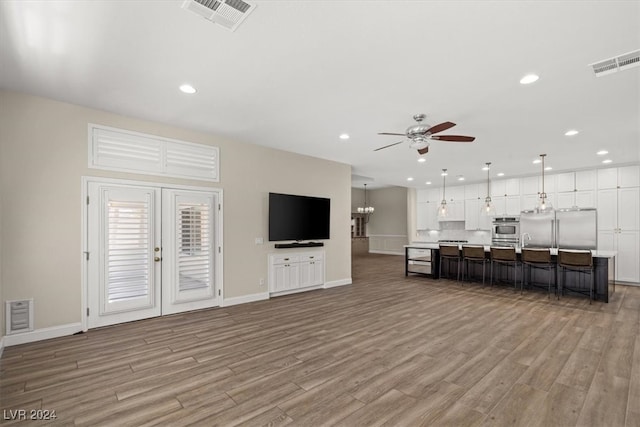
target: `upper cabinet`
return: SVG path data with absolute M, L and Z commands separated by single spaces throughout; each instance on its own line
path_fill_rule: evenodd
M 520 195 L 520 179 L 512 178 L 513 179 L 498 180 L 494 180 L 491 184 L 491 196 L 513 196 Z
M 640 186 L 640 166 L 626 166 L 626 167 L 603 169 L 597 170 L 597 185 L 598 189 L 619 188 L 623 188 L 636 187 Z

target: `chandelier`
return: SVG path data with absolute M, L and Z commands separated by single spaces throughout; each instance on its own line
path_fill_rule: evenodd
M 374 212 L 374 207 L 370 206 L 367 206 L 367 188 L 365 183 L 364 186 L 364 207 L 358 207 L 356 212 L 360 213 L 365 214 L 368 221 L 368 216 Z

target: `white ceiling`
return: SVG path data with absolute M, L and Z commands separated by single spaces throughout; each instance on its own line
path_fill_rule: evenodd
M 531 163 L 540 153 L 547 153 L 547 164 L 556 171 L 604 166 L 596 151 L 607 148 L 614 165 L 640 162 L 640 67 L 596 78 L 587 64 L 640 49 L 640 1 L 255 1 L 257 7 L 234 33 L 181 8 L 182 1 L 0 1 L 0 87 L 220 135 L 233 139 L 347 163 L 368 187 L 391 185 L 424 188 L 427 180 L 440 184 L 440 168 L 448 168 L 450 177 L 463 174 L 468 182 L 485 180 L 484 162 L 493 162 L 492 173 L 504 172 L 506 177 L 539 174 L 540 167 Z M 475 135 L 474 144 L 433 142 L 425 163 L 418 163 L 416 151 L 403 144 L 374 153 L 374 149 L 403 139 L 376 133 L 405 131 L 415 113 L 426 113 L 430 124 L 451 121 L 459 125 L 441 134 Z M 519 78 L 530 72 L 540 74 L 540 81 L 528 86 L 519 85 Z M 199 90 L 194 96 L 178 92 L 178 86 L 187 81 Z M 563 136 L 569 128 L 581 131 L 574 137 Z M 352 136 L 347 142 L 337 138 L 344 131 Z

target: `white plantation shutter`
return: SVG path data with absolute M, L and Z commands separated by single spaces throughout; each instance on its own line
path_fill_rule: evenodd
M 177 222 L 177 241 L 179 284 L 179 291 L 207 288 L 211 280 L 213 257 L 211 243 L 211 213 L 209 204 L 189 203 L 178 203 L 177 210 Z
M 107 203 L 108 215 L 108 236 L 106 253 L 107 275 L 107 299 L 108 303 L 137 298 L 145 298 L 149 296 L 150 290 L 150 270 L 151 264 L 150 239 L 150 209 L 148 201 L 137 201 L 133 202 L 121 201 L 111 201 Z
M 172 313 L 209 307 L 217 305 L 216 284 L 216 266 L 215 262 L 219 244 L 215 231 L 218 203 L 216 193 L 170 189 L 162 189 L 163 205 L 163 288 L 162 309 L 163 313 Z
M 195 179 L 219 182 L 219 148 L 211 146 L 186 142 L 119 129 L 100 126 L 91 124 L 89 128 L 89 167 L 93 168 L 162 176 Z

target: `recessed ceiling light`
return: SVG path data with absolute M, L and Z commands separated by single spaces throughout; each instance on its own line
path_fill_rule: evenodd
M 501 172 L 496 174 L 498 175 L 496 176 L 500 176 L 501 177 L 505 175 L 505 174 Z
M 339 138 L 342 140 L 348 140 L 350 138 L 349 134 L 343 133 L 339 135 Z
M 431 181 L 428 181 L 424 184 L 429 185 L 433 184 L 432 183 Z
M 525 75 L 520 81 L 521 84 L 530 84 L 538 80 L 539 78 L 539 76 L 534 74 L 527 74 L 529 75 Z
M 552 167 L 550 166 L 548 166 L 543 169 L 546 170 L 549 171 L 547 170 L 552 170 Z
M 412 181 L 415 179 L 413 177 L 409 177 L 408 176 L 407 181 Z
M 459 176 L 458 179 L 458 181 L 463 181 L 466 179 L 462 176 Z
M 573 136 L 578 134 L 580 132 L 576 130 L 570 130 L 566 132 L 565 131 L 565 136 Z
M 489 169 L 489 167 L 487 166 L 485 166 L 481 169 L 484 171 L 490 170 Z
M 426 162 L 426 158 L 422 157 L 417 160 L 417 161 L 421 163 L 422 163 Z
M 605 155 L 609 153 L 607 150 L 601 150 L 596 153 L 598 155 Z
M 612 163 L 612 160 L 610 159 L 606 159 L 601 162 L 605 164 Z
M 188 84 L 184 84 L 179 87 L 179 88 L 183 93 L 190 94 L 194 94 L 196 91 L 196 89 L 192 86 Z
M 448 173 L 444 172 L 443 173 L 442 171 L 441 176 L 448 176 Z
M 541 160 L 540 159 L 536 159 L 531 163 L 536 164 L 537 164 L 541 163 Z

